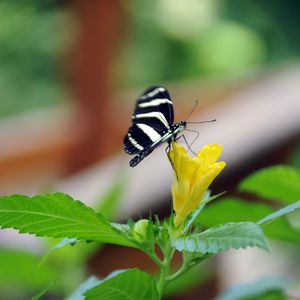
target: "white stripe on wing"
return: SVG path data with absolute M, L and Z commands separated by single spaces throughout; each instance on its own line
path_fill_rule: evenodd
M 163 99 L 154 99 L 148 102 L 139 103 L 138 106 L 142 108 L 155 106 L 159 106 L 157 105 L 168 103 L 172 105 L 173 104 L 172 101 L 166 98 L 161 98 Z
M 138 114 L 132 117 L 136 119 L 143 118 L 156 118 L 160 120 L 165 126 L 168 130 L 169 129 L 169 125 L 164 115 L 160 112 L 150 112 L 148 113 Z
M 128 138 L 132 145 L 137 149 L 141 151 L 144 150 L 144 146 L 143 148 L 134 138 L 133 139 L 130 133 L 128 133 Z
M 160 92 L 164 92 L 165 90 L 165 88 L 161 87 L 159 87 L 155 89 L 154 90 L 140 97 L 140 99 L 145 99 L 149 97 L 153 97 L 154 96 Z
M 153 142 L 154 142 L 160 139 L 161 137 L 162 136 L 158 133 L 151 127 L 145 124 L 141 123 L 137 123 L 136 126 L 142 130 L 151 140 Z

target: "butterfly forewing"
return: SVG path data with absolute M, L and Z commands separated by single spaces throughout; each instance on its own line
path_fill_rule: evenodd
M 140 121 L 142 117 L 144 122 L 147 122 L 146 118 L 151 119 L 158 119 L 153 123 L 158 123 L 161 129 L 165 129 L 166 126 L 172 125 L 174 121 L 173 104 L 170 96 L 168 91 L 164 87 L 160 86 L 153 86 L 148 89 L 138 98 L 133 115 L 133 123 Z

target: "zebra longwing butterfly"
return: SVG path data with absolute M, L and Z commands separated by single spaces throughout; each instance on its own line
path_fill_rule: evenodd
M 133 168 L 154 150 L 158 146 L 165 142 L 171 143 L 176 138 L 177 134 L 186 128 L 186 121 L 181 121 L 173 124 L 174 120 L 173 103 L 167 89 L 161 86 L 152 86 L 145 91 L 137 100 L 134 112 L 132 116 L 132 124 L 124 138 L 124 151 L 131 155 L 136 155 L 130 160 L 129 165 Z

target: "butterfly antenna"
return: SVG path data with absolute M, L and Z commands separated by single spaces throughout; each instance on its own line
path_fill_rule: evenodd
M 193 108 L 186 118 L 185 119 L 184 121 L 187 121 L 188 119 L 192 114 L 195 110 L 198 105 L 198 100 L 196 100 Z
M 191 122 L 186 122 L 189 124 L 194 124 L 209 123 L 217 121 L 215 120 L 217 119 L 212 119 L 212 120 L 198 121 L 200 122 L 195 121 Z
M 211 120 L 207 120 L 198 122 L 190 121 L 192 122 L 187 122 L 187 121 L 189 118 L 193 113 L 198 105 L 198 100 L 195 100 L 195 103 L 193 108 L 186 118 L 185 119 L 184 121 L 189 124 L 194 124 L 192 123 L 196 124 L 207 123 L 215 122 L 217 120 L 215 119 Z

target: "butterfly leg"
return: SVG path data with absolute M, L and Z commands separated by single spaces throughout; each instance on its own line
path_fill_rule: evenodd
M 165 151 L 168 157 L 169 157 L 169 153 L 171 148 L 171 143 L 170 141 L 165 149 Z
M 196 137 L 194 138 L 189 146 L 189 148 L 196 156 L 196 154 L 191 148 L 194 143 L 198 138 L 200 134 L 199 133 L 199 132 L 194 130 L 188 129 L 185 130 L 190 131 L 196 133 Z
M 189 151 L 189 150 L 195 155 L 197 155 L 191 148 L 192 145 L 195 140 L 195 139 L 193 140 L 191 144 L 189 144 L 185 136 L 186 135 L 183 135 L 179 136 L 177 139 L 176 137 L 176 141 L 182 137 L 183 138 L 185 142 L 188 147 L 187 151 Z M 199 134 L 198 135 L 196 138 L 198 138 Z
M 170 154 L 169 156 L 171 147 L 171 143 L 170 141 L 165 149 L 166 154 L 171 164 L 173 169 L 174 169 L 172 162 L 170 158 Z
M 186 138 L 184 134 L 181 135 L 177 137 L 176 137 L 175 141 L 177 141 L 181 138 L 185 139 L 184 140 L 184 141 L 188 147 L 188 151 L 190 148 L 189 143 L 188 143 Z
M 190 151 L 195 155 L 197 155 L 193 150 L 192 148 L 191 148 L 194 143 L 198 138 L 199 136 L 199 132 L 194 130 L 189 129 L 185 129 L 185 130 L 196 133 L 196 137 L 194 138 L 190 144 L 187 141 L 185 135 L 182 135 L 177 138 L 176 137 L 176 141 L 180 138 L 182 137 L 187 145 L 188 147 L 187 151 L 191 150 Z
M 181 135 L 175 138 L 175 140 L 176 142 L 185 135 Z

